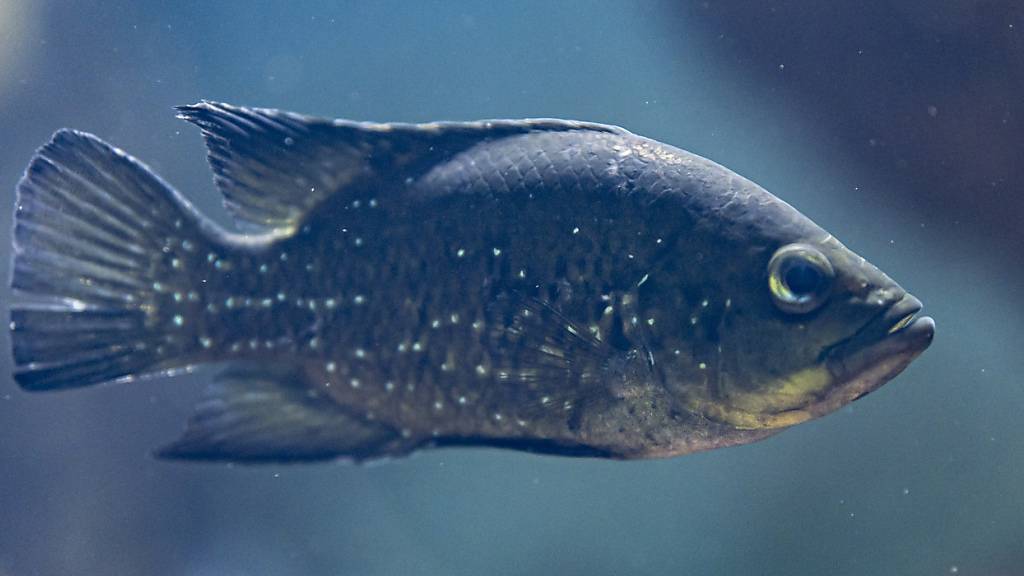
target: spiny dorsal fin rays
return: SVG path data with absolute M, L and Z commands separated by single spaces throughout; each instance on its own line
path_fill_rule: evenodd
M 400 179 L 417 176 L 433 165 L 483 141 L 531 132 L 585 130 L 626 134 L 624 129 L 600 124 L 548 119 L 441 122 L 421 124 L 355 122 L 312 117 L 276 110 L 237 107 L 220 103 L 204 101 L 197 104 L 178 107 L 179 117 L 199 126 L 203 131 L 216 184 L 223 194 L 227 208 L 244 232 L 289 234 L 312 208 L 331 195 L 354 189 L 357 184 L 385 178 Z
M 207 144 L 209 161 L 214 172 L 216 184 L 223 194 L 226 207 L 232 213 L 241 229 L 247 232 L 291 232 L 304 214 L 334 191 L 341 189 L 355 178 L 353 171 L 363 166 L 366 147 L 354 139 L 347 141 L 332 136 L 325 122 L 311 122 L 289 113 L 253 110 L 206 102 L 190 106 L 178 107 L 179 116 L 201 127 Z

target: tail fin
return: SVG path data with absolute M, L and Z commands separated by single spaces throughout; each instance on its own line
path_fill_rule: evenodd
M 165 303 L 188 292 L 188 261 L 206 245 L 199 218 L 184 199 L 138 162 L 92 135 L 62 129 L 36 154 L 19 185 L 15 213 L 12 288 L 33 300 L 33 304 L 15 304 L 10 312 L 16 381 L 27 390 L 63 389 L 117 380 L 129 380 L 139 375 L 181 366 L 181 354 L 194 344 L 180 328 L 183 318 Z

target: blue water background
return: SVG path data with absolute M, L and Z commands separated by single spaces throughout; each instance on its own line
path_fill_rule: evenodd
M 81 2 L 0 0 L 0 230 L 9 231 L 15 184 L 35 148 L 62 126 L 91 131 L 140 158 L 220 222 L 229 224 L 209 175 L 199 131 L 174 118 L 171 106 L 209 99 L 362 120 L 415 121 L 551 116 L 613 123 L 711 158 L 753 179 L 798 208 L 919 296 L 939 326 L 934 346 L 896 381 L 844 410 L 757 444 L 663 461 L 627 462 L 564 459 L 493 450 L 436 450 L 386 464 L 241 467 L 160 462 L 147 454 L 176 436 L 210 373 L 54 394 L 26 395 L 11 380 L 9 354 L 0 354 L 0 576 L 123 574 L 211 576 L 274 575 L 686 574 L 845 575 L 1024 574 L 1024 313 L 1020 267 L 991 247 L 1000 243 L 959 216 L 938 217 L 915 204 L 929 191 L 900 188 L 898 179 L 851 154 L 843 136 L 814 121 L 784 81 L 785 62 L 753 73 L 722 49 L 721 39 L 666 2 Z M 8 269 L 10 245 L 0 241 L 0 269 Z

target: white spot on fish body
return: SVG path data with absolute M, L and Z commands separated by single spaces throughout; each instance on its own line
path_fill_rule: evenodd
M 184 318 L 180 315 L 174 315 L 173 319 L 173 323 L 177 326 L 179 327 L 183 326 L 184 322 Z
M 366 302 L 365 301 L 365 297 L 362 295 L 357 295 L 353 298 L 353 302 L 357 305 L 361 305 Z

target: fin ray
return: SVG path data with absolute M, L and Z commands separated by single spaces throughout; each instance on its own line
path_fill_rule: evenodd
M 197 245 L 206 242 L 201 221 L 184 199 L 137 161 L 91 135 L 63 129 L 36 153 L 18 187 L 15 215 L 13 272 L 10 283 L 18 295 L 28 297 L 31 302 L 15 302 L 10 312 L 16 381 L 27 390 L 52 390 L 126 379 L 159 370 L 170 363 L 188 361 L 180 356 L 189 350 L 188 340 L 170 332 L 171 321 L 155 286 L 164 282 L 168 286 L 187 285 L 190 278 L 169 266 L 168 243 L 175 238 L 189 238 Z M 39 305 L 48 299 L 53 305 Z
M 495 337 L 500 344 L 494 346 L 497 353 L 492 359 L 492 369 L 503 380 L 517 382 L 532 391 L 533 401 L 519 404 L 517 413 L 527 418 L 546 413 L 555 405 L 567 410 L 579 408 L 581 404 L 607 394 L 608 364 L 623 354 L 587 331 L 560 312 L 552 303 L 514 291 L 507 291 L 498 295 L 490 306 L 491 313 L 502 321 L 495 327 Z
M 178 440 L 156 452 L 158 457 L 174 459 L 247 462 L 253 463 L 268 462 L 311 461 L 346 457 L 357 460 L 378 456 L 378 448 L 397 437 L 394 429 L 356 417 L 310 387 L 300 372 L 294 368 L 242 363 L 234 366 L 217 376 L 190 418 L 185 431 Z
M 465 122 L 440 122 L 421 124 L 358 122 L 311 117 L 277 110 L 239 107 L 204 100 L 197 104 L 178 107 L 179 117 L 199 126 L 203 131 L 216 184 L 223 194 L 226 206 L 244 231 L 291 232 L 311 208 L 330 196 L 376 179 L 391 179 L 398 182 L 407 177 L 414 177 L 434 164 L 483 141 L 536 131 L 585 130 L 626 133 L 622 128 L 591 123 L 550 119 Z

